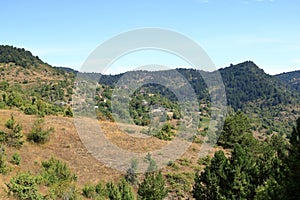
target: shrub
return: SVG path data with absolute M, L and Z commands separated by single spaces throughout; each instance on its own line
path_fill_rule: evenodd
M 40 119 L 36 120 L 32 128 L 32 129 L 27 138 L 28 140 L 33 142 L 35 143 L 42 144 L 46 142 L 49 138 L 49 135 L 55 130 L 52 127 L 45 130 L 44 131 L 42 126 L 43 126 L 44 121 L 43 119 Z
M 89 198 L 94 198 L 96 194 L 95 193 L 95 187 L 91 185 L 85 185 L 82 190 L 82 193 L 84 197 Z
M 162 140 L 172 140 L 175 134 L 174 133 L 172 129 L 173 129 L 172 125 L 169 123 L 165 123 L 167 124 L 164 124 L 160 131 L 159 131 L 155 134 L 153 135 L 156 137 Z
M 22 140 L 23 134 L 21 133 L 22 129 L 22 126 L 15 121 L 13 114 L 11 114 L 11 118 L 7 121 L 5 125 L 8 130 L 7 135 L 6 141 L 5 141 L 8 146 L 11 146 L 19 148 L 23 145 L 24 141 Z
M 10 183 L 6 184 L 8 189 L 7 193 L 9 195 L 13 194 L 17 199 L 24 200 L 32 199 L 39 200 L 44 198 L 42 196 L 38 191 L 39 178 L 36 177 L 32 175 L 28 172 L 24 173 L 22 173 L 14 177 L 10 180 Z
M 7 171 L 8 170 L 6 165 L 5 156 L 5 150 L 0 144 L 0 174 L 5 174 Z
M 21 158 L 19 154 L 18 153 L 14 153 L 11 160 L 11 163 L 15 165 L 19 165 L 21 161 Z
M 27 105 L 24 110 L 24 113 L 28 115 L 34 115 L 38 113 L 38 111 L 37 106 L 33 105 Z
M 42 175 L 46 185 L 53 185 L 53 184 L 65 181 L 67 181 L 71 182 L 76 180 L 77 179 L 76 175 L 71 173 L 71 171 L 65 163 L 61 161 L 54 158 L 50 158 L 50 159 L 46 161 L 42 161 L 42 166 L 43 170 Z
M 147 173 L 145 178 L 143 182 L 141 183 L 139 188 L 138 191 L 138 195 L 139 195 L 141 199 L 157 200 L 161 200 L 163 199 L 167 196 L 168 192 L 168 191 L 165 186 L 165 182 L 161 173 L 162 172 L 150 172 L 152 173 Z

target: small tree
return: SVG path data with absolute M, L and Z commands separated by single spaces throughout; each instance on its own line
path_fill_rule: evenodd
M 137 177 L 137 173 L 136 173 L 138 166 L 138 160 L 136 159 L 132 159 L 130 168 L 128 169 L 126 173 L 125 178 L 127 182 L 133 185 L 137 184 L 138 180 Z
M 162 140 L 172 140 L 175 134 L 172 129 L 173 129 L 172 125 L 170 123 L 166 123 L 162 126 L 161 130 L 160 130 L 155 134 L 153 135 L 156 137 Z
M 46 142 L 49 138 L 49 135 L 55 130 L 52 127 L 45 130 L 44 131 L 43 126 L 44 121 L 43 119 L 39 119 L 37 120 L 36 120 L 32 128 L 30 133 L 29 134 L 27 139 L 30 141 L 40 144 L 42 144 Z
M 165 186 L 165 182 L 161 173 L 156 171 L 157 172 L 152 172 L 146 173 L 145 179 L 144 180 L 140 185 L 138 190 L 138 194 L 142 200 L 162 200 L 167 196 L 168 192 L 168 191 Z
M 7 172 L 7 168 L 5 158 L 5 150 L 0 144 L 0 174 L 5 174 Z
M 119 190 L 118 186 L 117 186 L 113 183 L 112 182 L 108 182 L 106 185 L 106 187 L 109 199 L 112 200 L 122 200 L 122 195 Z
M 133 200 L 135 199 L 132 187 L 131 187 L 127 181 L 123 178 L 123 180 L 122 178 L 118 185 L 120 193 L 121 193 L 122 199 L 123 200 Z
M 65 163 L 59 160 L 54 158 L 50 158 L 50 159 L 46 161 L 42 161 L 42 166 L 43 170 L 42 174 L 45 181 L 46 185 L 52 185 L 61 182 L 66 181 L 71 182 L 76 180 L 77 179 L 75 174 L 72 174 L 71 170 L 68 167 Z
M 244 138 L 242 138 L 244 134 L 251 133 L 251 125 L 249 120 L 247 116 L 243 113 L 240 111 L 235 112 L 237 113 L 230 113 L 226 118 L 224 124 L 223 129 L 219 138 L 217 142 L 217 144 L 226 148 L 231 148 L 237 143 L 241 143 L 243 139 Z
M 148 168 L 146 173 L 145 178 L 141 184 L 139 185 L 138 194 L 142 200 L 160 200 L 164 199 L 167 195 L 168 194 L 168 190 L 166 189 L 165 182 L 162 175 L 160 171 L 158 173 L 157 169 L 157 165 L 154 159 L 152 159 L 151 155 L 149 152 L 145 158 L 145 159 L 149 164 L 148 163 Z
M 21 161 L 21 158 L 19 154 L 18 153 L 14 153 L 11 159 L 11 163 L 15 165 L 19 165 Z
M 24 141 L 22 140 L 23 136 L 22 132 L 21 134 L 22 128 L 22 126 L 15 121 L 13 114 L 11 114 L 11 118 L 7 121 L 5 125 L 8 130 L 6 139 L 6 143 L 8 146 L 12 146 L 18 148 L 19 148 L 23 145 Z

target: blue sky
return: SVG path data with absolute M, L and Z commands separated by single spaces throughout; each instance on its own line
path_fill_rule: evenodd
M 218 68 L 224 67 L 248 60 L 252 60 L 269 74 L 273 74 L 300 69 L 300 1 L 294 0 L 155 0 L 148 1 L 144 0 L 131 0 L 123 1 L 119 0 L 103 1 L 90 0 L 82 1 L 60 0 L 45 1 L 31 0 L 24 1 L 20 0 L 1 0 L 0 5 L 1 9 L 0 16 L 0 23 L 2 27 L 0 33 L 0 44 L 6 44 L 26 48 L 49 64 L 57 66 L 66 66 L 79 69 L 90 53 L 101 43 L 118 34 L 135 29 L 147 27 L 155 27 L 173 30 L 185 35 L 198 43 L 207 53 Z M 166 53 L 146 51 L 145 52 L 128 55 L 115 62 L 108 73 L 116 73 L 129 70 L 133 67 L 148 64 L 161 64 L 176 67 L 188 65 L 184 61 L 172 55 L 166 55 Z

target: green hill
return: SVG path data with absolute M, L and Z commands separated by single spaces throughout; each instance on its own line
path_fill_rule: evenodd
M 43 115 L 52 114 L 63 114 L 68 105 L 72 100 L 72 90 L 75 74 L 72 72 L 66 72 L 60 68 L 55 68 L 44 62 L 27 50 L 10 46 L 6 46 L 0 45 L 0 108 L 9 108 L 16 107 L 28 114 L 39 114 Z
M 277 78 L 284 82 L 289 86 L 295 90 L 298 90 L 296 91 L 300 92 L 300 70 L 297 71 L 289 72 L 276 75 Z
M 232 65 L 219 71 L 222 77 L 225 87 L 228 105 L 235 110 L 242 110 L 252 117 L 256 119 L 256 124 L 259 130 L 267 130 L 270 134 L 272 131 L 284 133 L 286 128 L 291 127 L 290 121 L 296 120 L 288 117 L 300 112 L 299 111 L 300 93 L 290 88 L 287 84 L 276 77 L 267 74 L 254 63 L 251 61 L 247 61 L 236 65 Z M 214 72 L 205 72 L 192 69 L 177 69 L 177 71 L 183 75 L 187 79 L 194 89 L 198 97 L 201 102 L 209 102 L 209 97 L 207 87 L 201 75 L 210 76 L 213 78 Z M 151 84 L 143 88 L 152 93 L 155 91 L 169 98 L 172 102 L 177 101 L 173 94 L 169 90 L 159 85 Z M 99 81 L 100 84 L 113 87 L 124 74 L 119 74 L 117 75 L 102 75 Z M 163 77 L 167 75 L 171 71 L 147 72 L 126 72 L 125 74 L 137 74 L 139 73 L 145 75 L 155 74 L 158 78 L 160 74 Z

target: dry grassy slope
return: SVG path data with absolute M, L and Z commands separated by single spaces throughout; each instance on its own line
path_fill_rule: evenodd
M 30 86 L 31 84 L 35 84 L 38 80 L 43 83 L 43 82 L 63 80 L 66 77 L 64 77 L 60 74 L 58 74 L 56 70 L 53 68 L 45 64 L 42 64 L 37 67 L 26 68 L 19 66 L 18 66 L 13 63 L 0 63 L 0 80 L 4 80 L 12 84 L 15 83 L 23 83 L 24 80 L 27 80 L 29 82 L 25 85 Z
M 26 141 L 22 148 L 18 150 L 6 147 L 7 160 L 9 161 L 14 152 L 18 152 L 21 156 L 22 160 L 20 166 L 14 166 L 9 164 L 12 169 L 13 170 L 6 175 L 0 175 L 0 188 L 5 187 L 5 182 L 8 182 L 11 177 L 17 173 L 23 171 L 30 171 L 34 173 L 38 173 L 40 169 L 40 164 L 42 160 L 46 160 L 53 156 L 66 162 L 78 177 L 78 187 L 80 188 L 87 183 L 95 183 L 99 181 L 107 181 L 111 180 L 115 181 L 119 179 L 122 173 L 107 167 L 91 156 L 85 147 L 81 142 L 73 123 L 73 119 L 59 116 L 45 116 L 45 127 L 54 127 L 55 131 L 50 137 L 50 141 L 42 145 L 33 144 Z M 153 138 L 141 138 L 133 137 L 121 131 L 119 131 L 115 124 L 110 122 L 100 122 L 108 139 L 120 147 L 135 152 L 147 152 L 158 149 L 166 144 L 166 142 Z M 199 167 L 197 164 L 199 153 L 202 145 L 196 144 L 192 144 L 188 150 L 182 156 L 177 162 L 178 168 L 166 167 L 163 171 L 164 174 L 171 173 L 193 172 Z M 23 127 L 23 134 L 26 136 L 29 132 L 37 116 L 27 115 L 15 110 L 0 110 L 0 130 L 4 129 L 4 125 L 12 113 L 14 114 L 15 118 Z M 0 199 L 7 198 L 5 192 L 1 188 Z M 180 163 L 185 160 L 189 161 L 188 165 Z
M 112 180 L 117 180 L 121 175 L 119 172 L 106 167 L 91 156 L 81 142 L 74 127 L 72 118 L 68 118 L 55 116 L 47 116 L 45 119 L 45 126 L 55 128 L 55 132 L 51 136 L 49 142 L 43 145 L 37 145 L 26 142 L 20 150 L 6 147 L 7 160 L 9 161 L 14 152 L 18 152 L 21 156 L 22 160 L 20 166 L 11 166 L 13 171 L 4 176 L 0 175 L 0 188 L 4 187 L 4 182 L 8 182 L 11 176 L 21 171 L 30 171 L 34 173 L 38 173 L 41 161 L 53 157 L 60 159 L 67 163 L 73 171 L 78 177 L 78 185 L 81 186 L 88 182 L 95 183 L 101 180 L 105 181 Z M 18 123 L 22 124 L 23 128 L 23 132 L 25 136 L 30 130 L 37 116 L 29 116 L 17 111 L 7 110 L 0 110 L 0 129 L 3 129 L 5 123 L 9 118 L 11 113 L 13 113 Z M 1 192 L 3 195 L 3 190 L 1 188 Z

